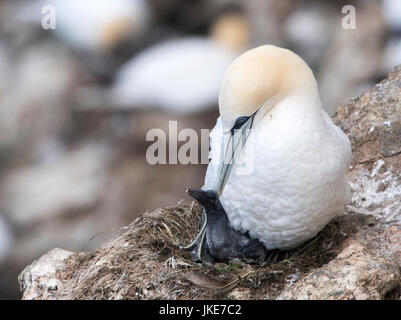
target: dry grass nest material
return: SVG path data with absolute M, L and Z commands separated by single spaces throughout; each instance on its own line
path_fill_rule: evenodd
M 161 209 L 145 214 L 121 230 L 121 235 L 101 249 L 88 253 L 76 253 L 75 259 L 69 259 L 59 278 L 66 280 L 71 288 L 68 298 L 75 299 L 201 299 L 232 298 L 233 290 L 244 293 L 238 298 L 253 299 L 273 299 L 278 296 L 286 284 L 300 277 L 311 269 L 319 267 L 333 259 L 341 251 L 343 241 L 357 230 L 354 216 L 345 215 L 332 221 L 316 237 L 300 248 L 289 252 L 274 252 L 272 258 L 277 258 L 275 262 L 262 266 L 235 260 L 225 263 L 218 263 L 210 266 L 197 264 L 192 261 L 189 253 L 180 249 L 179 245 L 188 244 L 199 230 L 201 218 L 201 208 L 194 202 L 192 203 Z

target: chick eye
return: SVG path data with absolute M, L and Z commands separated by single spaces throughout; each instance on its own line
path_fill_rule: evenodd
M 234 125 L 231 130 L 231 134 L 234 134 L 234 130 L 240 129 L 246 122 L 249 118 L 248 116 L 242 116 L 237 118 Z

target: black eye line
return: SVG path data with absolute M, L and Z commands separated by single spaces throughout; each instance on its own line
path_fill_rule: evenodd
M 251 116 L 242 116 L 237 118 L 235 123 L 231 130 L 231 135 L 234 135 L 234 130 L 237 130 L 241 128 L 247 121 L 250 117 Z

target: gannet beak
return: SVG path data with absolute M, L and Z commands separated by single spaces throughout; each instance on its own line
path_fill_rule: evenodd
M 202 190 L 187 189 L 186 192 L 192 197 L 197 200 L 200 204 L 205 205 L 208 201 L 208 197 L 206 196 L 204 191 Z
M 247 140 L 254 123 L 255 116 L 260 109 L 259 109 L 250 116 L 238 118 L 235 124 L 231 130 L 225 134 L 229 135 L 227 144 L 224 151 L 223 162 L 222 164 L 219 178 L 218 189 L 217 191 L 220 197 L 222 193 L 229 177 L 234 163 L 237 156 L 240 155 L 245 146 Z

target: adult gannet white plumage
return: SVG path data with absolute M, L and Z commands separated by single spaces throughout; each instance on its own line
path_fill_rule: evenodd
M 335 216 L 343 214 L 345 205 L 350 196 L 346 174 L 351 158 L 351 149 L 349 139 L 332 121 L 322 107 L 315 78 L 311 70 L 301 58 L 289 50 L 269 45 L 265 45 L 248 51 L 236 59 L 227 70 L 222 83 L 219 96 L 219 106 L 220 116 L 210 136 L 211 140 L 210 160 L 202 190 L 217 190 L 232 227 L 261 241 L 267 249 L 291 249 L 314 237 Z M 247 172 L 241 172 L 241 161 L 253 169 Z M 233 157 L 236 161 L 228 161 Z
M 183 38 L 171 39 L 153 45 L 136 55 L 121 67 L 116 76 L 115 82 L 111 90 L 110 97 L 113 106 L 119 109 L 156 108 L 174 114 L 187 114 L 215 106 L 221 81 L 225 71 L 229 65 L 244 49 L 248 41 L 247 26 L 245 18 L 237 14 L 225 14 L 217 20 L 213 27 L 210 37 L 196 36 L 188 36 Z
M 149 22 L 150 10 L 146 1 L 141 0 L 46 0 L 39 0 L 38 3 L 43 9 L 47 5 L 52 5 L 55 10 L 55 19 L 56 23 L 55 34 L 72 46 L 81 50 L 90 51 L 106 51 L 111 49 L 121 41 L 128 37 L 135 37 L 143 33 Z
M 401 35 L 400 37 L 401 29 L 401 2 L 396 0 L 384 0 L 381 2 L 383 15 L 388 26 L 390 32 L 384 48 L 380 71 L 384 74 L 389 73 L 397 65 L 401 63 Z
M 397 31 L 401 30 L 401 2 L 398 0 L 384 0 L 381 2 L 382 8 L 382 12 L 387 24 L 392 31 Z

